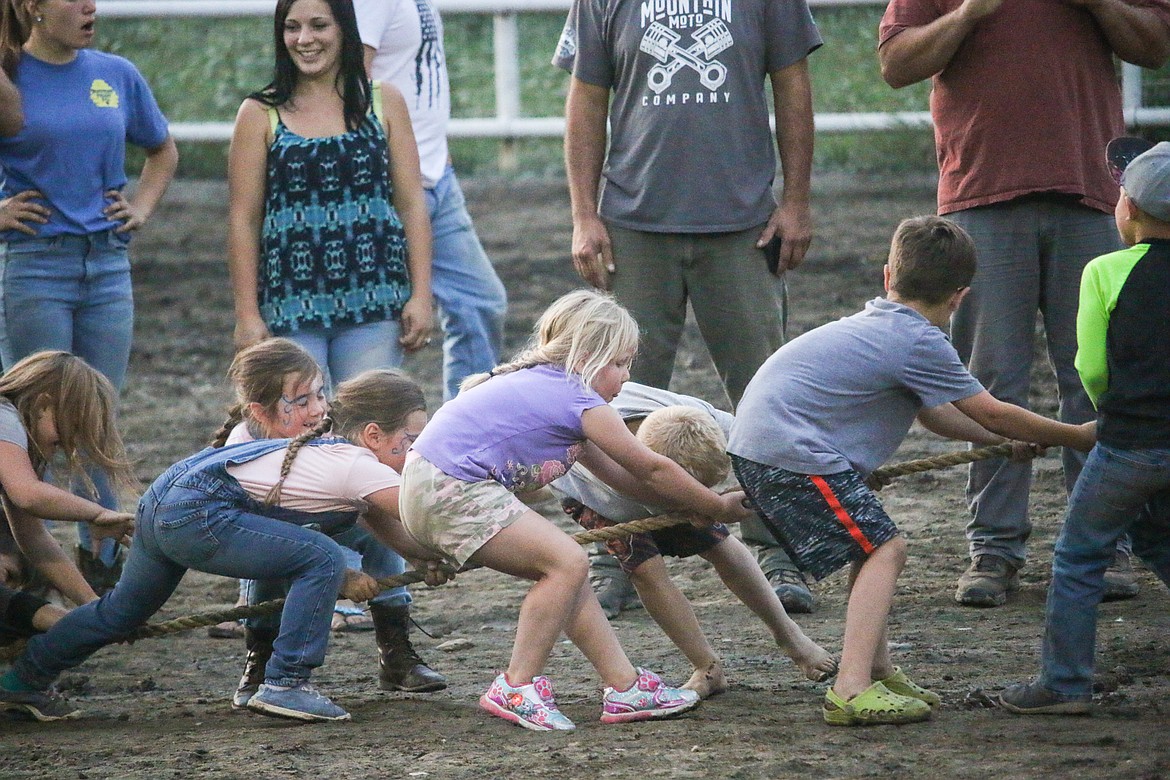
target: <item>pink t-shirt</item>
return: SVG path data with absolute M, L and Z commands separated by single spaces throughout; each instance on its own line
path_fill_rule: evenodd
M 367 512 L 366 497 L 382 489 L 397 487 L 401 482 L 400 475 L 393 469 L 379 462 L 370 450 L 340 440 L 337 444 L 326 444 L 301 448 L 283 485 L 279 505 L 285 508 L 310 512 L 349 511 Z M 252 497 L 262 501 L 277 481 L 287 449 L 283 448 L 242 464 L 228 465 L 227 470 Z M 232 434 L 228 441 L 233 444 L 251 440 L 245 431 L 246 438 L 235 438 L 242 424 Z
M 1107 141 L 1125 133 L 1120 92 L 1111 49 L 1090 13 L 1071 4 L 1052 0 L 1008 0 L 973 29 L 942 73 L 934 75 L 931 97 L 939 168 L 938 207 L 939 214 L 1005 201 L 1041 191 L 1079 195 L 1086 206 L 1111 213 L 1119 191 L 1104 162 Z M 907 28 L 925 25 L 957 8 L 962 0 L 891 0 L 880 25 L 879 46 Z M 1170 5 L 1164 0 L 1127 0 L 1131 5 L 1155 8 L 1170 22 Z

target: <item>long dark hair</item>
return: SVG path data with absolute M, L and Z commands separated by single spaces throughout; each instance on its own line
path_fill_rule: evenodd
M 336 85 L 343 99 L 346 127 L 352 131 L 360 125 L 369 111 L 371 102 L 371 85 L 365 74 L 364 55 L 352 0 L 323 0 L 329 7 L 341 31 L 340 65 Z M 277 107 L 290 102 L 298 77 L 298 71 L 284 43 L 284 26 L 292 6 L 298 0 L 278 0 L 274 16 L 275 67 L 272 81 L 261 90 L 248 96 L 266 106 Z

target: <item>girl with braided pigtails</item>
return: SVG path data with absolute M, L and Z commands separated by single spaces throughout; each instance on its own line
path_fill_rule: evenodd
M 343 535 L 360 520 L 379 541 L 426 567 L 428 585 L 446 581 L 449 572 L 404 532 L 398 520 L 399 469 L 408 442 L 420 430 L 426 414 L 409 414 L 400 429 L 390 429 L 398 414 L 400 391 L 414 384 L 391 372 L 370 372 L 354 379 L 350 393 L 339 387 L 337 405 L 338 432 L 354 439 L 321 438 L 333 425 L 329 418 L 294 439 L 265 439 L 201 451 L 171 467 L 153 483 L 138 506 L 136 539 L 117 587 L 97 601 L 73 611 L 45 634 L 32 638 L 9 672 L 0 678 L 0 703 L 21 706 L 42 721 L 74 717 L 78 712 L 48 689 L 59 674 L 81 663 L 101 647 L 127 638 L 166 602 L 189 568 L 236 578 L 288 581 L 288 593 L 262 683 L 246 707 L 260 714 L 309 721 L 347 720 L 351 716 L 310 684 L 311 671 L 324 662 L 333 607 L 339 592 L 356 601 L 368 600 L 381 590 L 373 577 L 346 568 L 341 546 L 330 535 Z

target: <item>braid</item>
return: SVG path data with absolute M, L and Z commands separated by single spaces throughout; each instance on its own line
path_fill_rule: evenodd
M 331 418 L 325 417 L 316 427 L 301 434 L 289 442 L 286 454 L 282 462 L 278 481 L 266 495 L 264 503 L 268 505 L 276 505 L 279 501 L 283 484 L 290 472 L 294 460 L 302 447 L 309 441 L 331 430 L 333 423 Z
M 460 385 L 460 391 L 467 390 L 478 385 L 491 378 L 541 365 L 556 362 L 546 357 L 540 347 L 526 349 L 518 354 L 512 361 L 498 365 L 489 372 L 472 375 L 466 378 Z
M 213 448 L 220 448 L 224 446 L 232 431 L 239 423 L 243 421 L 243 403 L 237 403 L 230 408 L 228 414 L 228 418 L 214 434 L 209 444 Z

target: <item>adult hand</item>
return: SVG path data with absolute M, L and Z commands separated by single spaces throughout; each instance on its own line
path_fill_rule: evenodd
M 125 233 L 135 231 L 145 224 L 147 215 L 137 208 L 118 190 L 109 190 L 104 195 L 112 202 L 102 211 L 106 218 L 112 221 L 121 221 L 121 225 L 113 230 L 117 233 Z
M 778 266 L 778 274 L 786 270 L 793 270 L 800 266 L 803 261 L 812 237 L 812 223 L 810 207 L 806 201 L 798 203 L 782 203 L 775 208 L 757 242 L 757 247 L 762 249 L 776 234 L 782 238 L 781 251 Z
M 610 237 L 604 224 L 595 213 L 575 221 L 572 242 L 572 257 L 575 270 L 585 282 L 600 290 L 610 290 L 610 275 L 616 272 Z
M 362 572 L 347 568 L 344 580 L 340 589 L 339 597 L 349 599 L 355 602 L 367 601 L 380 593 L 382 589 L 374 578 Z
M 135 514 L 105 509 L 90 524 L 92 537 L 96 540 L 111 538 L 128 547 L 135 528 Z
M 433 304 L 430 297 L 412 296 L 405 304 L 400 316 L 401 335 L 399 340 L 404 349 L 408 352 L 417 351 L 430 343 L 433 326 Z
M 44 198 L 43 194 L 35 190 L 26 190 L 0 201 L 0 230 L 16 230 L 31 236 L 37 235 L 37 229 L 32 225 L 42 225 L 47 223 L 50 215 L 49 209 L 43 205 L 34 201 Z
M 233 339 L 235 350 L 240 351 L 269 338 L 270 333 L 267 327 L 261 319 L 257 318 L 237 318 Z

